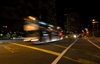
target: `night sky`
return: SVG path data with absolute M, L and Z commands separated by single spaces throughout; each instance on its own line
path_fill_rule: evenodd
M 100 10 L 99 8 L 78 8 L 80 9 L 75 9 L 80 12 L 80 20 L 81 24 L 85 27 L 83 28 L 89 27 L 87 26 L 92 24 L 92 19 L 94 19 L 98 22 L 99 22 L 98 24 L 100 25 Z
M 60 1 L 62 0 L 58 0 L 58 8 L 61 12 L 62 10 L 60 9 L 65 8 L 71 8 L 71 12 L 72 11 L 76 12 L 80 14 L 80 21 L 81 25 L 85 28 L 89 25 L 91 24 L 92 19 L 97 19 L 95 20 L 99 22 L 99 27 L 100 25 L 100 5 L 99 1 L 95 0 L 96 1 L 92 0 L 94 1 L 87 1 L 83 0 L 85 1 L 81 0 L 80 1 L 72 0 L 68 1 L 70 0 L 63 0 L 63 2 Z M 100 27 L 99 28 L 100 30 Z
M 0 19 L 0 24 L 7 24 L 11 23 L 18 22 L 22 21 L 24 17 L 27 17 L 29 15 L 35 14 L 34 15 L 34 16 L 38 16 L 38 13 L 36 13 L 37 9 L 38 10 L 37 6 L 38 8 L 37 4 L 38 6 L 37 2 L 38 4 L 38 0 L 3 0 L 1 1 L 0 2 L 1 6 L 0 7 L 1 8 L 0 11 L 0 17 L 1 21 Z M 69 7 L 76 4 L 75 3 L 73 4 L 72 2 L 68 3 L 70 2 L 65 2 L 66 0 L 61 2 L 61 0 L 57 0 L 56 3 L 56 7 L 58 18 L 60 18 L 60 20 L 63 20 L 64 10 L 66 8 L 71 8 L 72 10 L 73 11 L 78 12 L 80 15 L 80 23 L 85 27 L 87 27 L 88 24 L 92 22 L 91 21 L 94 17 L 100 24 L 100 11 L 98 5 L 95 5 L 95 7 L 92 3 L 88 4 L 89 3 L 85 4 L 87 3 L 81 4 L 81 2 L 78 6 L 74 7 Z M 47 0 L 41 0 L 41 1 L 45 2 Z M 85 5 L 81 7 L 80 4 L 83 5 Z M 35 13 L 33 12 L 34 10 L 36 12 Z M 45 6 L 44 3 L 43 6 Z

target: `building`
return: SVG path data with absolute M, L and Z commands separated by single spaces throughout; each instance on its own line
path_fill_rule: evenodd
M 64 24 L 66 32 L 68 33 L 72 32 L 70 33 L 78 33 L 80 30 L 80 14 L 77 12 L 73 11 L 73 9 L 72 8 L 68 8 L 64 10 L 64 12 L 65 20 L 63 21 L 65 21 Z

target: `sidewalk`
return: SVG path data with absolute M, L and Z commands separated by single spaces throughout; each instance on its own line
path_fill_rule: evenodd
M 100 41 L 100 37 L 88 37 L 88 39 L 94 39 L 98 41 Z
M 100 37 L 96 37 L 95 39 L 100 42 Z

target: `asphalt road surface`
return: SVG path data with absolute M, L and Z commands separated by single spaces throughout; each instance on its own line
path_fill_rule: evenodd
M 37 45 L 30 43 L 32 42 L 26 42 L 15 40 L 0 40 L 0 64 L 100 64 L 100 42 L 96 40 L 92 39 L 65 39 L 60 41 L 43 44 L 39 44 Z

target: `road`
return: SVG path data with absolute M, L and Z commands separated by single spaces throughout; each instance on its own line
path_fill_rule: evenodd
M 37 45 L 30 43 L 32 42 L 26 42 L 15 40 L 11 41 L 13 40 L 0 40 L 0 64 L 100 64 L 100 42 L 96 40 L 92 39 L 65 39 L 60 41 L 43 44 L 39 44 Z

